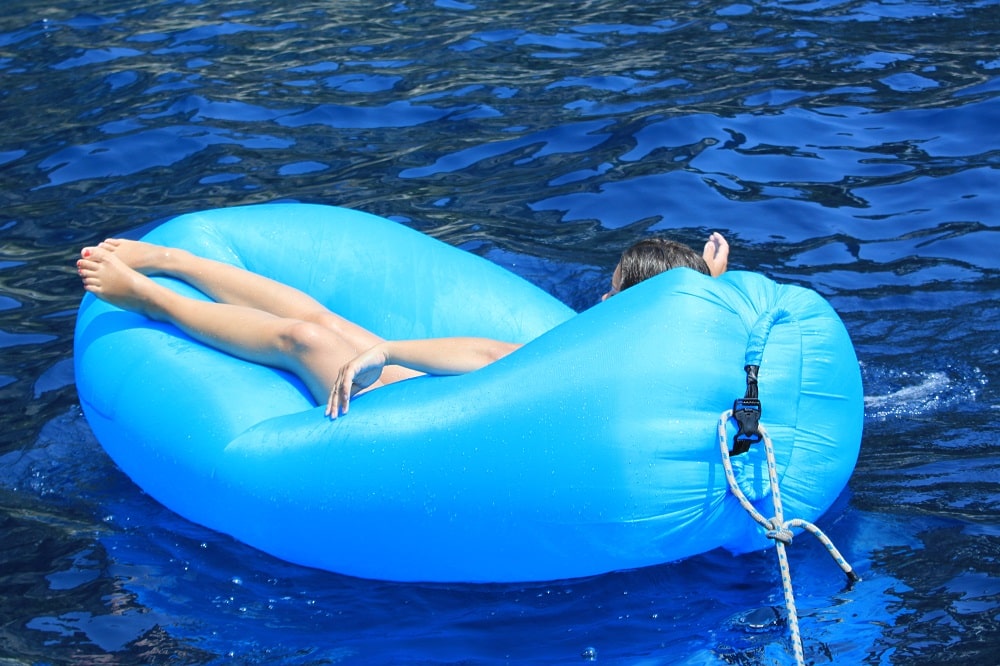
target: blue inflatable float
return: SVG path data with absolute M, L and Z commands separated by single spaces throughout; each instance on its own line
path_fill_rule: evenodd
M 813 521 L 833 503 L 853 472 L 860 445 L 863 405 L 859 368 L 848 334 L 832 308 L 814 292 L 741 271 L 713 279 L 682 268 L 659 275 L 580 314 L 513 274 L 487 261 L 388 220 L 344 208 L 298 204 L 270 204 L 186 214 L 157 227 L 145 238 L 244 267 L 303 289 L 336 311 L 387 338 L 474 335 L 528 343 L 518 351 L 481 371 L 460 376 L 415 378 L 355 398 L 348 416 L 329 421 L 296 377 L 240 360 L 192 341 L 178 330 L 85 296 L 80 307 L 75 340 L 76 377 L 82 407 L 98 439 L 117 464 L 146 492 L 179 514 L 288 561 L 354 576 L 405 581 L 521 581 L 563 579 L 668 562 L 720 547 L 739 552 L 767 547 L 767 539 L 728 490 L 716 437 L 718 419 L 745 391 L 748 354 L 757 358 L 763 419 L 774 442 L 785 514 Z M 767 516 L 770 490 L 762 452 L 755 448 L 732 459 L 741 487 Z M 195 296 L 193 288 L 167 278 L 155 278 Z

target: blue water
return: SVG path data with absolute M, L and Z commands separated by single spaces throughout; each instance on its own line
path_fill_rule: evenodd
M 993 0 L 521 1 L 372 1 L 104 0 L 96 2 L 5 0 L 0 21 L 0 399 L 0 660 L 5 663 L 576 664 L 792 664 L 775 559 L 770 551 L 736 558 L 722 552 L 638 571 L 532 585 L 405 585 L 353 579 L 288 565 L 180 519 L 145 496 L 104 455 L 80 413 L 72 372 L 72 332 L 80 291 L 73 264 L 78 247 L 195 209 L 280 200 L 340 204 L 384 215 L 497 261 L 582 310 L 604 291 L 621 248 L 655 230 L 695 244 L 710 230 L 723 230 L 734 246 L 732 265 L 817 289 L 839 310 L 855 341 L 865 383 L 866 431 L 856 474 L 837 504 L 819 522 L 864 578 L 851 588 L 813 540 L 799 536 L 789 550 L 807 660 L 819 664 L 993 664 L 1000 654 L 1000 392 L 1000 51 L 1000 2 Z

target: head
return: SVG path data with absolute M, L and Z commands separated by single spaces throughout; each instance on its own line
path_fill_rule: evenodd
M 660 238 L 651 238 L 637 242 L 624 252 L 613 274 L 611 290 L 603 296 L 602 300 L 658 274 L 673 268 L 684 267 L 693 269 L 706 275 L 711 275 L 709 268 L 703 257 L 687 246 L 671 240 Z

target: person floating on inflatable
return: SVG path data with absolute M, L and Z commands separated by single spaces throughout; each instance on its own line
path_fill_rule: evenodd
M 245 360 L 290 371 L 304 382 L 318 404 L 327 403 L 326 414 L 333 419 L 348 412 L 351 396 L 421 374 L 452 375 L 475 371 L 511 353 L 523 345 L 488 338 L 458 337 L 389 341 L 335 313 L 304 292 L 242 268 L 198 256 L 185 250 L 125 239 L 109 239 L 93 247 L 84 248 L 76 265 L 86 291 L 117 307 L 173 324 L 198 341 Z M 682 243 L 660 238 L 645 239 L 626 249 L 614 271 L 610 290 L 602 296 L 603 300 L 671 268 L 686 267 L 718 278 L 728 267 L 729 244 L 719 232 L 711 233 L 701 256 Z M 147 278 L 151 275 L 166 275 L 186 281 L 214 300 L 205 301 L 184 296 Z
M 774 444 L 774 464 L 753 441 L 731 460 L 740 490 L 760 512 L 771 504 L 770 473 L 778 476 L 785 515 L 813 522 L 832 505 L 849 480 L 859 451 L 864 414 L 860 370 L 847 330 L 831 306 L 814 290 L 727 267 L 729 247 L 722 235 L 712 234 L 702 253 L 664 240 L 644 240 L 624 252 L 602 302 L 580 313 L 504 267 L 390 220 L 346 208 L 294 203 L 273 203 L 188 213 L 156 225 L 140 241 L 108 240 L 83 250 L 77 266 L 85 288 L 74 333 L 74 370 L 81 407 L 102 448 L 141 489 L 178 514 L 290 562 L 355 576 L 385 580 L 491 582 L 563 579 L 666 563 L 722 547 L 736 554 L 769 547 L 767 535 L 730 490 L 719 446 L 753 439 L 743 419 L 726 417 L 756 399 L 758 419 Z

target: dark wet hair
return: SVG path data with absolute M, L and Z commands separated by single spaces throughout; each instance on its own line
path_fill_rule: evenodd
M 662 238 L 650 238 L 637 242 L 624 252 L 620 261 L 620 281 L 619 292 L 647 279 L 672 268 L 687 267 L 707 275 L 711 275 L 709 268 L 703 257 L 684 244 Z

